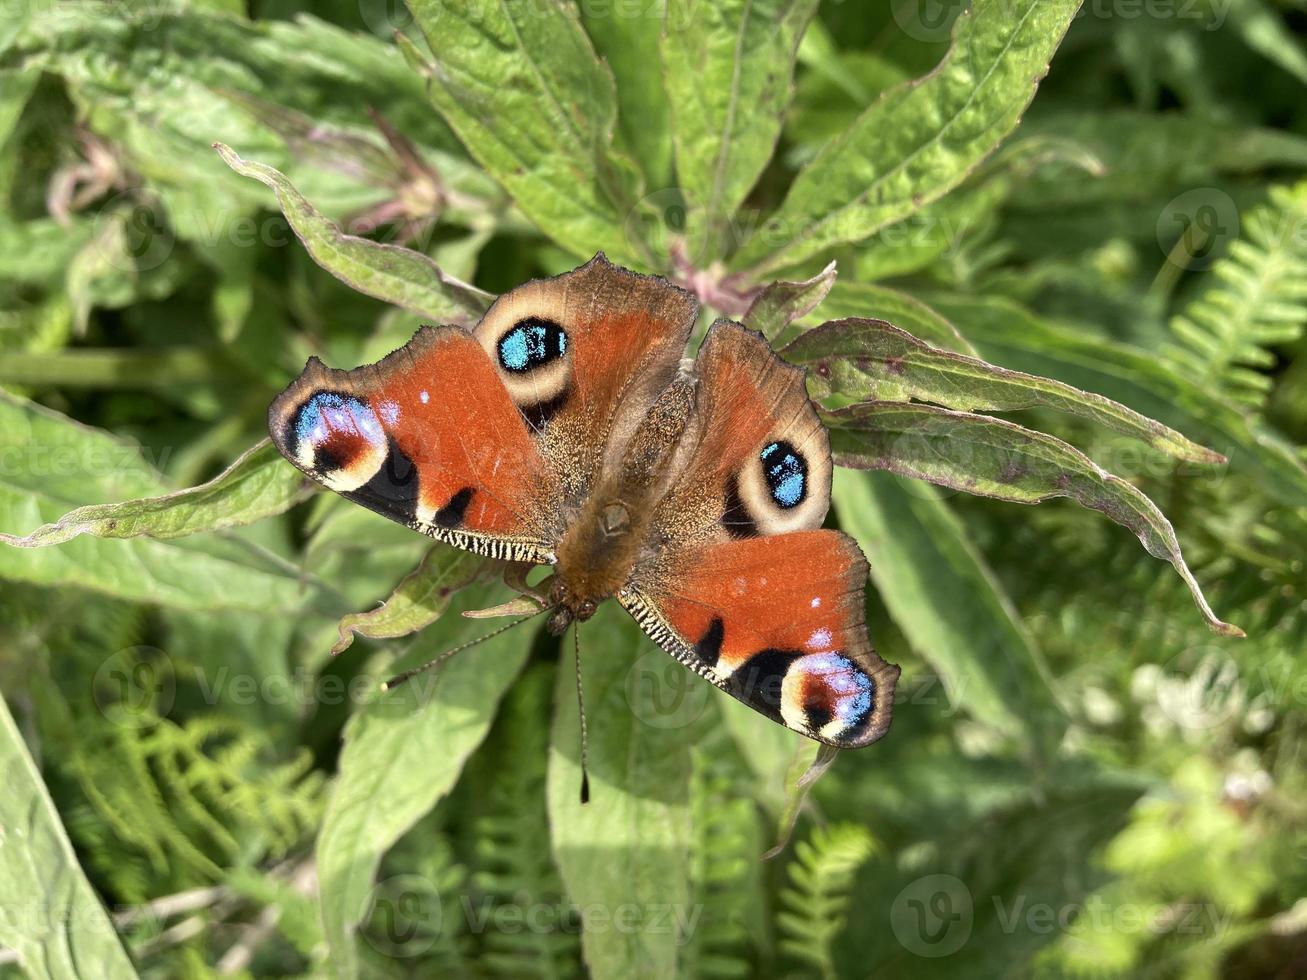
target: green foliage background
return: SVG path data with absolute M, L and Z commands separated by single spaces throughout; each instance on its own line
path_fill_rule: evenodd
M 0 973 L 36 976 L 1026 976 L 1287 977 L 1307 970 L 1307 455 L 1307 51 L 1302 0 L 823 2 L 812 0 L 427 0 L 25 2 L 0 21 L 0 809 Z M 406 341 L 419 322 L 472 323 L 493 293 L 575 266 L 601 249 L 617 262 L 693 284 L 715 312 L 746 319 L 809 371 L 840 461 L 832 522 L 857 537 L 872 565 L 868 617 L 878 649 L 904 672 L 890 736 L 837 762 L 804 799 L 796 786 L 816 747 L 712 691 L 658 651 L 613 607 L 585 631 L 593 801 L 581 807 L 571 652 L 539 633 L 509 632 L 383 698 L 379 679 L 486 630 L 458 613 L 508 598 L 483 565 L 310 487 L 262 440 L 266 405 L 313 353 L 337 367 L 367 363 Z M 759 860 L 794 824 L 788 848 Z

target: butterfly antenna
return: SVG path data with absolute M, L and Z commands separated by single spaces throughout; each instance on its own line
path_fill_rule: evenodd
M 580 758 L 581 776 L 580 801 L 583 805 L 589 802 L 588 755 L 588 744 L 586 719 L 584 706 L 579 635 L 580 622 L 574 625 L 574 640 L 576 683 L 579 720 L 580 718 Z
M 382 693 L 392 690 L 419 674 L 438 667 L 452 656 L 502 634 L 538 616 L 548 610 L 542 609 L 537 612 L 512 622 L 486 634 L 445 651 L 425 663 L 395 675 L 381 684 Z

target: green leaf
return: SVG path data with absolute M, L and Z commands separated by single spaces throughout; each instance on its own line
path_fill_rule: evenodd
M 814 277 L 799 282 L 781 281 L 770 283 L 754 299 L 743 318 L 744 325 L 763 334 L 770 341 L 777 339 L 789 324 L 807 315 L 823 301 L 836 281 L 836 266 L 833 261 Z
M 956 21 L 953 46 L 939 66 L 925 78 L 894 88 L 866 110 L 846 133 L 829 144 L 799 173 L 779 210 L 733 260 L 732 266 L 758 278 L 838 245 L 860 241 L 893 222 L 901 220 L 958 186 L 1017 124 L 1062 37 L 1080 5 L 1080 0 L 979 0 Z
M 776 843 L 762 856 L 763 861 L 773 859 L 783 852 L 790 841 L 799 816 L 813 786 L 836 760 L 840 750 L 832 746 L 805 740 L 806 744 L 799 744 L 785 776 L 784 785 L 785 798 L 778 825 Z
M 620 4 L 582 3 L 580 7 L 583 23 L 600 56 L 607 61 L 615 77 L 620 132 L 631 154 L 639 163 L 649 187 L 655 190 L 666 188 L 672 181 L 673 148 L 671 138 L 671 111 L 664 85 L 652 83 L 651 68 L 659 60 L 659 40 L 663 30 L 666 0 L 641 0 L 638 16 L 629 16 Z
M 358 924 L 367 916 L 374 875 L 386 850 L 452 790 L 466 760 L 486 736 L 501 697 L 520 671 L 532 646 L 531 626 L 492 639 L 447 661 L 438 672 L 422 675 L 358 708 L 346 727 L 337 780 L 326 811 L 316 848 L 323 921 L 335 973 L 343 978 L 359 976 L 359 958 L 354 939 Z M 428 661 L 446 648 L 486 632 L 485 624 L 458 618 L 458 611 L 492 605 L 504 596 L 503 586 L 464 590 L 449 607 L 444 628 L 420 634 L 390 669 L 404 668 Z
M 709 4 L 696 0 L 670 0 L 661 46 L 664 83 L 672 109 L 677 178 L 691 207 L 687 216 L 690 255 L 707 261 L 721 254 L 720 236 L 773 155 L 785 112 L 792 97 L 794 67 L 800 40 L 817 6 L 816 0 L 732 0 Z
M 883 320 L 852 318 L 829 322 L 800 335 L 778 353 L 788 361 L 809 367 L 809 388 L 818 399 L 840 396 L 858 400 L 901 401 L 916 399 L 963 411 L 1009 411 L 1041 407 L 1076 415 L 1132 437 L 1178 459 L 1209 463 L 1225 463 L 1224 457 L 1195 444 L 1177 432 L 1102 396 L 1082 391 L 1053 380 L 1004 369 L 975 358 L 935 349 Z
M 581 774 L 578 759 L 579 727 L 571 656 L 564 657 L 558 673 L 548 776 L 548 807 L 554 856 L 570 898 L 583 911 L 582 950 L 591 975 L 599 980 L 630 977 L 671 978 L 678 976 L 678 951 L 698 917 L 690 902 L 689 742 L 684 726 L 672 724 L 634 664 L 650 645 L 631 618 L 614 603 L 604 603 L 592 622 L 583 627 L 583 653 L 589 637 L 602 637 L 602 648 L 591 646 L 582 663 L 590 744 L 589 749 L 590 803 L 580 803 Z
M 1096 391 L 1192 436 L 1201 443 L 1213 447 L 1228 458 L 1231 470 L 1250 473 L 1274 498 L 1295 506 L 1307 505 L 1307 467 L 1279 437 L 1260 427 L 1197 379 L 1181 375 L 1155 354 L 1096 337 L 1087 331 L 1054 325 L 1006 298 L 935 295 L 928 298 L 933 306 L 953 321 L 965 324 L 967 333 L 989 361 L 1042 376 L 1053 377 L 1081 389 Z
M 1019 741 L 1042 758 L 1051 756 L 1066 724 L 1042 656 L 1000 586 L 973 545 L 963 525 L 935 493 L 925 493 L 887 474 L 858 473 L 835 469 L 833 495 L 841 527 L 856 539 L 868 559 L 872 582 L 914 651 L 936 670 L 951 709 L 964 709 L 974 718 Z
M 476 322 L 494 297 L 443 273 L 430 258 L 418 252 L 349 235 L 317 211 L 280 172 L 263 164 L 245 161 L 228 146 L 214 144 L 220 156 L 234 171 L 257 180 L 274 190 L 283 213 L 313 259 L 328 272 L 359 291 L 433 319 L 439 324 L 468 325 Z
M 908 294 L 886 287 L 855 282 L 837 282 L 818 310 L 823 320 L 832 320 L 850 317 L 878 317 L 892 322 L 935 347 L 971 356 L 978 356 L 976 351 L 949 320 L 921 301 Z
M 478 0 L 456 4 L 437 0 L 410 0 L 410 8 L 435 57 L 427 95 L 475 159 L 503 185 L 525 215 L 553 240 L 581 257 L 605 250 L 614 261 L 631 266 L 642 253 L 642 245 L 626 234 L 626 221 L 635 202 L 635 167 L 613 148 L 617 103 L 612 74 L 595 53 L 574 9 L 562 3 L 513 2 Z
M 137 976 L 97 895 L 83 873 L 58 814 L 4 700 L 0 698 L 0 767 L 6 791 L 0 797 L 0 895 L 0 946 L 14 951 L 26 976 L 56 980 L 69 977 L 133 978 Z
M 1238 0 L 1230 10 L 1233 28 L 1243 39 L 1248 46 L 1282 68 L 1301 83 L 1307 84 L 1307 55 L 1278 12 L 1260 0 Z
M 402 580 L 381 607 L 362 613 L 352 613 L 342 618 L 338 625 L 338 639 L 331 649 L 332 654 L 339 654 L 351 646 L 356 635 L 371 639 L 386 639 L 404 636 L 418 631 L 432 623 L 444 613 L 455 593 L 473 582 L 485 568 L 485 560 L 437 542 L 425 555 L 419 567 Z
M 42 547 L 63 543 L 84 533 L 103 538 L 127 538 L 146 535 L 160 540 L 247 524 L 282 513 L 302 498 L 305 481 L 298 471 L 286 463 L 267 438 L 241 456 L 229 469 L 205 484 L 159 496 L 110 504 L 89 505 L 75 510 L 21 538 L 0 532 L 0 542 L 21 547 Z
M 1088 457 L 1059 439 L 996 418 L 953 411 L 925 405 L 883 402 L 857 405 L 828 414 L 837 426 L 831 430 L 832 452 L 837 465 L 885 470 L 958 490 L 1018 503 L 1035 504 L 1056 497 L 1068 497 L 1131 530 L 1150 554 L 1170 562 L 1188 586 L 1209 628 L 1226 636 L 1243 636 L 1243 631 L 1217 618 L 1184 560 L 1172 525 L 1150 500 L 1133 485 L 1099 468 Z
M 220 384 L 233 380 L 233 368 L 208 349 L 177 346 L 164 348 L 77 348 L 32 352 L 7 352 L 0 366 L 0 384 L 16 384 L 32 386 L 107 388 L 154 388 L 204 384 Z
M 53 547 L 11 547 L 20 528 L 53 524 L 80 504 L 156 496 L 170 489 L 134 446 L 35 405 L 0 392 L 0 527 L 8 531 L 0 545 L 0 577 L 50 586 L 75 586 L 126 599 L 187 609 L 237 609 L 284 612 L 301 608 L 307 602 L 334 609 L 336 601 L 315 582 L 305 581 L 296 568 L 235 536 L 203 537 L 171 542 L 144 537 L 113 541 L 84 534 Z

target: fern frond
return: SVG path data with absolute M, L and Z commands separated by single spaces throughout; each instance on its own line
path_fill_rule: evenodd
M 817 968 L 826 980 L 837 977 L 832 952 L 834 938 L 843 930 L 850 897 L 850 890 L 855 872 L 875 852 L 875 843 L 865 827 L 854 824 L 837 824 L 815 830 L 810 839 L 796 845 L 795 858 L 788 868 L 790 881 L 780 894 L 781 909 L 777 918 L 782 948 L 792 956 Z
M 485 775 L 470 822 L 472 859 L 471 896 L 477 907 L 462 909 L 474 931 L 480 931 L 484 949 L 476 961 L 488 975 L 559 980 L 577 975 L 580 953 L 575 930 L 570 929 L 572 910 L 552 858 L 545 807 L 546 743 L 537 737 L 551 707 L 553 671 L 544 665 L 536 665 L 519 680 L 500 713 L 491 736 L 471 771 Z M 527 921 L 526 928 L 496 928 L 497 914 L 511 911 L 515 922 Z
M 739 977 L 751 974 L 749 951 L 764 944 L 763 868 L 759 856 L 765 847 L 759 813 L 751 794 L 751 775 L 724 728 L 717 728 L 694 747 L 689 797 L 692 818 L 691 861 L 691 902 L 698 916 L 695 928 L 690 932 L 680 957 L 681 969 L 686 976 Z
M 1252 211 L 1245 219 L 1245 237 L 1233 243 L 1229 252 L 1210 271 L 1216 282 L 1170 324 L 1177 343 L 1166 347 L 1164 354 L 1191 377 L 1219 388 L 1252 409 L 1261 409 L 1272 383 L 1264 370 L 1276 363 L 1269 347 L 1291 343 L 1302 335 L 1307 312 L 1307 181 L 1291 187 L 1271 188 L 1268 202 Z

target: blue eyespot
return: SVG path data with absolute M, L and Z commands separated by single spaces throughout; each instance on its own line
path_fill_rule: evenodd
M 560 325 L 552 321 L 535 317 L 529 317 L 520 321 L 498 341 L 498 354 L 500 363 L 504 369 L 516 373 L 525 373 L 563 356 L 567 350 L 568 342 L 566 333 Z
M 763 471 L 773 499 L 781 508 L 790 509 L 801 503 L 806 497 L 807 463 L 792 445 L 784 441 L 777 441 L 767 445 L 760 454 Z
M 375 413 L 365 402 L 353 396 L 331 391 L 317 392 L 300 407 L 293 422 L 297 444 L 306 441 L 317 448 L 337 434 L 361 437 L 371 444 L 385 444 L 385 433 Z

